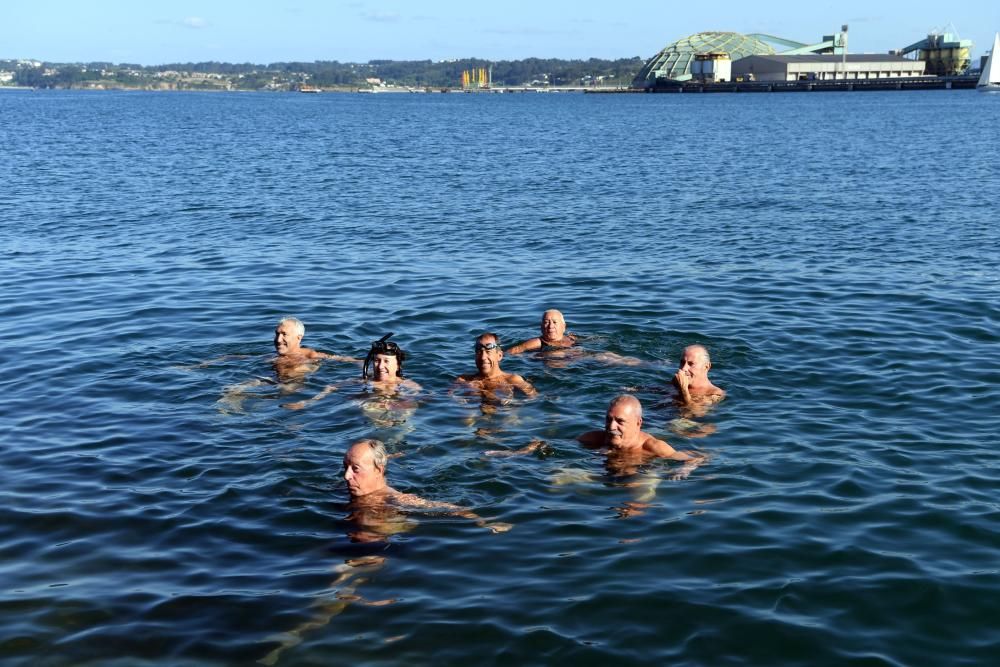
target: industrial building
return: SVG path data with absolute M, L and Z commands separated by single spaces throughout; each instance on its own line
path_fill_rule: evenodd
M 723 83 L 736 80 L 769 82 L 806 81 L 838 81 L 908 78 L 926 76 L 957 76 L 969 68 L 972 41 L 959 39 L 951 32 L 934 32 L 907 47 L 884 54 L 847 54 L 848 25 L 842 25 L 840 33 L 823 36 L 818 43 L 807 44 L 765 34 L 743 34 L 732 32 L 704 32 L 689 36 L 668 45 L 645 63 L 633 81 L 632 89 L 652 89 L 660 85 L 675 86 L 686 82 Z M 778 54 L 772 44 L 783 50 Z
M 719 53 L 727 54 L 730 60 L 758 54 L 775 54 L 774 48 L 756 37 L 733 32 L 703 32 L 679 40 L 667 46 L 646 62 L 633 81 L 633 87 L 644 88 L 654 85 L 657 79 L 667 79 L 677 81 L 692 79 L 692 68 L 696 54 Z
M 783 55 L 757 55 L 745 57 L 731 63 L 731 77 L 749 81 L 804 81 L 881 79 L 924 76 L 926 63 L 921 60 L 910 60 L 898 55 L 866 54 L 847 54 L 835 55 L 813 54 Z
M 972 40 L 962 40 L 952 33 L 946 32 L 930 33 L 926 38 L 892 53 L 899 55 L 906 55 L 916 51 L 919 59 L 926 63 L 925 73 L 929 75 L 942 76 L 953 76 L 961 74 L 968 69 L 971 64 L 971 52 L 973 45 Z

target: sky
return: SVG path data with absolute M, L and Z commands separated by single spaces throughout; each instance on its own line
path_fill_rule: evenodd
M 211 0 L 162 2 L 157 0 L 8 0 L 0 10 L 0 58 L 28 58 L 51 62 L 106 62 L 148 65 L 206 61 L 266 63 L 288 61 L 446 60 L 473 57 L 491 60 L 516 60 L 532 57 L 565 59 L 651 57 L 669 43 L 698 32 L 716 30 L 769 34 L 811 44 L 849 24 L 849 52 L 881 53 L 917 42 L 932 31 L 946 29 L 975 42 L 973 58 L 985 54 L 1000 28 L 1000 2 L 973 0 L 948 3 L 927 0 L 847 1 L 838 2 L 717 0 L 707 4 L 693 0 L 590 0 L 511 0 L 477 3 L 470 0 Z

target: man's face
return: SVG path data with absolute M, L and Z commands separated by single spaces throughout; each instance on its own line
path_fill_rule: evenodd
M 495 338 L 488 336 L 477 338 L 475 349 L 477 368 L 481 374 L 488 375 L 499 368 L 500 361 L 503 356 L 503 352 Z
M 555 341 L 559 340 L 563 337 L 566 327 L 562 314 L 558 311 L 550 310 L 544 313 L 541 322 L 541 328 L 542 338 L 546 340 Z
M 395 355 L 381 354 L 377 354 L 374 359 L 374 379 L 377 381 L 383 381 L 392 379 L 397 376 L 398 366 L 398 359 Z
M 703 351 L 697 348 L 685 350 L 682 356 L 679 369 L 691 379 L 696 380 L 706 379 L 710 365 Z
M 285 321 L 281 323 L 276 327 L 274 337 L 274 345 L 276 352 L 279 356 L 283 356 L 296 353 L 300 348 L 300 344 L 302 337 L 297 331 L 296 327 L 293 323 Z
M 606 414 L 605 433 L 605 441 L 608 446 L 616 447 L 635 439 L 641 431 L 642 419 L 638 415 L 634 405 L 627 403 L 620 403 L 610 406 Z
M 344 468 L 344 478 L 347 484 L 349 492 L 352 497 L 360 497 L 381 489 L 386 486 L 384 471 L 377 468 L 374 464 L 374 458 L 370 447 L 364 444 L 352 446 L 345 455 L 343 464 Z

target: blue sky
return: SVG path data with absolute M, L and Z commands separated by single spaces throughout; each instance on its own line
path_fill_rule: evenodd
M 30 58 L 58 62 L 112 61 L 148 65 L 190 61 L 265 62 L 331 60 L 363 62 L 373 59 L 446 59 L 474 57 L 496 60 L 533 57 L 582 58 L 650 57 L 670 42 L 696 32 L 714 30 L 767 33 L 811 43 L 849 23 L 849 49 L 853 52 L 882 52 L 914 43 L 932 30 L 953 26 L 961 37 L 975 41 L 974 56 L 985 54 L 1000 26 L 1000 2 L 980 0 L 946 3 L 919 0 L 879 2 L 848 0 L 839 3 L 718 1 L 616 0 L 609 2 L 550 1 L 458 2 L 450 0 L 216 0 L 157 2 L 106 0 L 9 0 L 0 11 L 0 58 Z

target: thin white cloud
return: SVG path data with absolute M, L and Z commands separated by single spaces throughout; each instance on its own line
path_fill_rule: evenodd
M 570 30 L 556 28 L 544 28 L 533 26 L 525 26 L 523 27 L 507 27 L 485 28 L 483 33 L 511 36 L 542 36 L 565 35 L 570 35 L 575 34 Z
M 373 11 L 362 12 L 361 17 L 365 20 L 373 22 L 386 23 L 392 23 L 400 21 L 400 15 L 396 12 L 381 10 L 375 10 Z
M 206 20 L 204 18 L 195 16 L 187 17 L 181 20 L 181 24 L 189 28 L 196 29 L 200 29 L 204 28 L 208 25 Z

